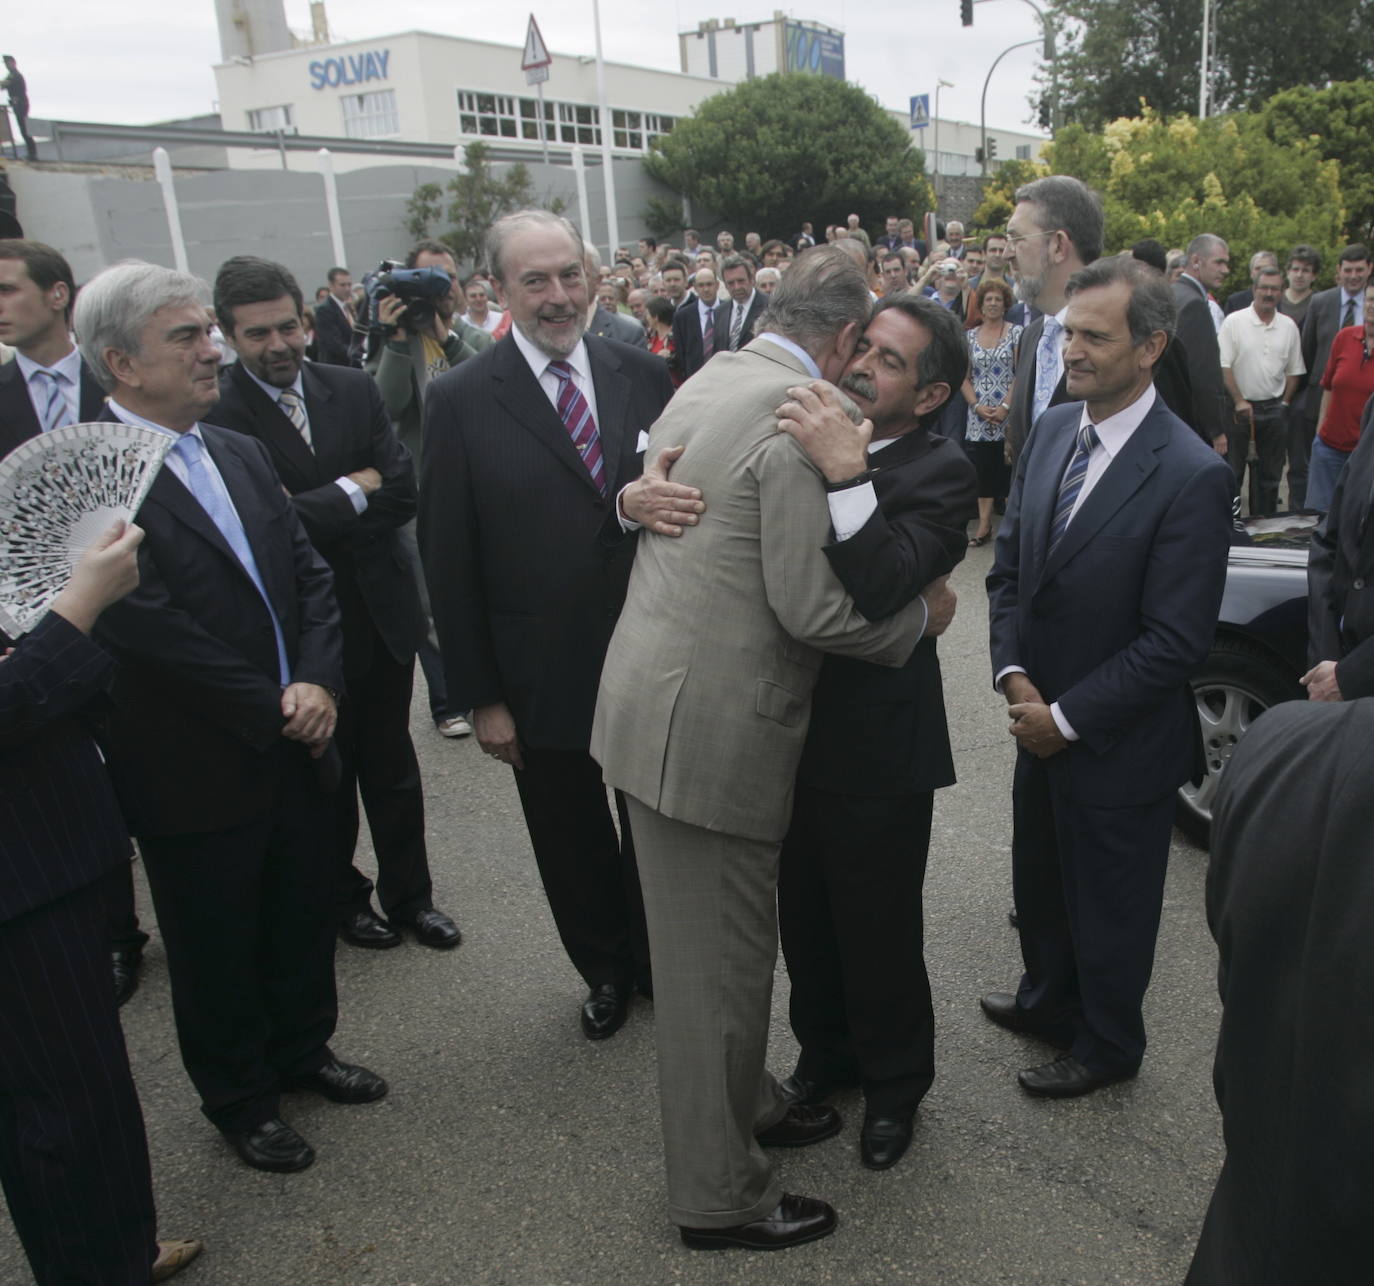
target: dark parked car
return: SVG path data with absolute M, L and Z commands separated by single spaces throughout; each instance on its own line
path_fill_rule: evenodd
M 1186 785 L 1180 789 L 1176 821 L 1184 832 L 1205 847 L 1209 838 L 1212 805 L 1220 778 L 1236 744 L 1260 714 L 1281 701 L 1306 699 L 1298 679 L 1307 671 L 1307 549 L 1313 516 L 1296 516 L 1285 530 L 1265 531 L 1273 522 L 1250 525 L 1251 544 L 1237 544 L 1230 553 L 1226 586 L 1215 639 L 1204 668 L 1192 679 L 1207 760 L 1207 774 L 1200 786 Z

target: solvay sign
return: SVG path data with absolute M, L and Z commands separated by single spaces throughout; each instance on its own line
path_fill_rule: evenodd
M 370 81 L 385 81 L 388 77 L 389 49 L 328 58 L 310 62 L 309 69 L 311 87 L 316 90 L 331 87 L 360 84 Z

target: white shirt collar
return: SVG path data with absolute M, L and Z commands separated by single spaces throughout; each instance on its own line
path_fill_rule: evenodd
M 30 382 L 35 373 L 42 370 L 56 371 L 66 376 L 74 388 L 80 389 L 81 359 L 79 349 L 73 348 L 68 354 L 48 367 L 44 367 L 16 349 L 15 359 L 24 377 L 26 384 Z
M 719 295 L 715 304 L 707 305 L 698 295 L 697 300 L 699 316 L 704 320 L 709 315 L 713 317 L 719 301 Z
M 1253 326 L 1264 329 L 1268 329 L 1280 324 L 1279 319 L 1284 316 L 1277 308 L 1269 322 L 1262 321 L 1253 303 L 1243 311 Z
M 116 401 L 114 397 L 110 397 L 107 402 L 110 409 L 123 423 L 145 427 L 179 439 L 182 434 L 143 417 L 129 410 Z M 204 441 L 198 422 L 186 431 Z
M 509 332 L 517 347 L 528 364 L 537 381 L 541 379 L 550 363 L 560 359 L 549 356 L 532 343 L 525 335 L 518 325 L 513 323 Z M 564 359 L 572 366 L 577 377 L 575 383 L 580 387 L 584 387 L 592 381 L 585 340 L 579 339 L 578 346 Z
M 818 379 L 823 378 L 820 369 L 812 356 L 792 340 L 775 332 L 769 331 L 756 337 L 770 342 L 790 353 L 799 360 L 812 378 Z
M 1154 385 L 1150 384 L 1136 400 L 1121 410 L 1094 425 L 1099 440 L 1109 458 L 1113 458 L 1125 445 L 1154 405 L 1157 396 Z M 1093 422 L 1085 403 L 1081 416 L 1079 430 Z
M 303 404 L 304 398 L 302 372 L 298 370 L 296 377 L 289 386 L 280 387 L 265 382 L 240 361 L 240 367 L 274 402 L 278 402 L 282 393 L 288 388 L 293 389 Z
M 747 299 L 741 303 L 731 299 L 732 309 L 737 305 L 742 309 L 745 316 L 753 305 L 756 294 L 756 290 L 752 290 Z

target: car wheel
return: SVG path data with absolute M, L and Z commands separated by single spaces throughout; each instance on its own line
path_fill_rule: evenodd
M 1209 846 L 1212 809 L 1223 772 L 1237 744 L 1259 716 L 1270 707 L 1288 700 L 1303 699 L 1306 693 L 1286 668 L 1262 648 L 1238 639 L 1217 639 L 1201 672 L 1192 679 L 1202 737 L 1207 773 L 1199 786 L 1186 782 L 1178 791 L 1176 823 L 1183 832 L 1203 847 Z

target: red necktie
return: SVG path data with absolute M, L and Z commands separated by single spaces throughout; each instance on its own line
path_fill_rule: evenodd
M 703 360 L 710 358 L 714 352 L 714 325 L 715 315 L 714 308 L 707 307 L 707 319 L 703 327 L 702 339 L 703 355 Z

